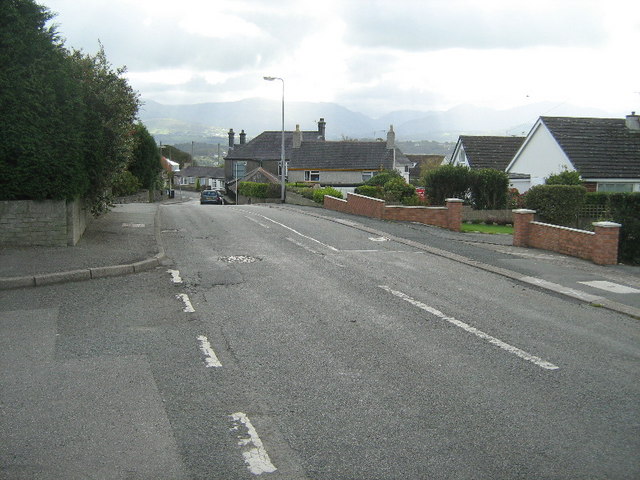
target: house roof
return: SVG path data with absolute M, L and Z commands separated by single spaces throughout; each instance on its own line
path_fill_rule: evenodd
M 386 142 L 362 142 L 340 141 L 325 141 L 321 142 L 303 142 L 300 147 L 292 150 L 292 154 L 288 169 L 294 170 L 298 169 L 331 170 L 367 170 L 392 169 L 394 162 L 394 149 L 388 149 Z M 395 148 L 396 165 L 410 164 L 409 160 L 399 149 Z
M 626 127 L 625 119 L 597 118 L 554 117 L 540 117 L 539 122 L 543 123 L 576 169 L 583 178 L 640 178 L 640 133 L 632 131 Z
M 489 168 L 504 171 L 510 163 L 515 155 L 523 144 L 525 137 L 493 136 L 460 136 L 456 148 L 461 144 L 464 149 L 465 154 L 471 168 Z
M 230 150 L 225 158 L 231 160 L 280 160 L 281 154 L 281 131 L 265 131 L 246 143 L 241 145 L 236 145 Z M 285 143 L 285 159 L 290 158 L 293 141 L 293 131 L 284 131 Z M 319 141 L 319 131 L 302 131 L 302 142 Z
M 220 167 L 196 166 L 188 166 L 175 173 L 177 176 L 186 177 L 205 177 L 219 179 L 225 179 L 224 169 Z

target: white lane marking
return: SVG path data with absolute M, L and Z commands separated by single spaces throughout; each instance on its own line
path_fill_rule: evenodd
M 578 283 L 586 285 L 614 293 L 623 294 L 640 293 L 640 290 L 622 285 L 615 283 L 607 281 L 583 281 Z
M 385 237 L 369 237 L 369 240 L 375 242 L 384 242 L 389 241 L 389 239 Z
M 170 274 L 172 278 L 171 279 L 172 283 L 176 284 L 180 284 L 183 282 L 179 272 L 178 270 L 174 270 L 170 269 L 166 272 Z
M 332 246 L 323 243 L 316 239 L 312 237 L 307 236 L 299 232 L 294 229 L 276 221 L 265 216 L 258 214 L 254 214 L 261 217 L 290 231 L 302 237 L 317 243 L 333 251 L 338 252 L 339 250 Z
M 126 228 L 141 228 L 145 227 L 145 224 L 141 223 L 123 223 L 122 226 Z
M 238 434 L 239 441 L 238 445 L 243 448 L 242 455 L 249 471 L 255 475 L 259 475 L 263 473 L 271 473 L 278 469 L 273 465 L 265 448 L 255 429 L 246 414 L 238 412 L 231 415 L 234 425 L 233 430 L 239 431 L 242 425 L 244 431 Z
M 602 300 L 602 297 L 588 294 L 588 293 L 573 289 L 551 282 L 535 277 L 526 276 L 519 279 L 520 281 L 545 288 L 583 301 L 594 303 Z
M 200 349 L 205 356 L 205 365 L 208 367 L 223 367 L 212 348 L 206 336 L 201 335 L 196 338 L 200 343 Z
M 401 292 L 394 290 L 387 286 L 380 285 L 379 287 L 397 297 L 454 325 L 459 327 L 468 332 L 473 334 L 482 339 L 507 351 L 544 369 L 553 370 L 559 369 L 559 367 L 538 357 L 524 351 L 518 348 L 508 344 L 465 323 L 452 317 L 446 315 L 440 311 L 423 303 L 416 300 Z
M 246 215 L 244 217 L 261 226 L 268 229 L 271 227 L 255 219 L 250 216 Z
M 296 245 L 314 254 L 318 254 L 320 253 L 303 244 L 290 237 L 286 237 L 286 241 L 287 240 Z
M 176 298 L 181 299 L 185 305 L 185 308 L 182 310 L 187 313 L 191 313 L 195 312 L 195 311 L 187 294 L 180 294 L 176 295 Z

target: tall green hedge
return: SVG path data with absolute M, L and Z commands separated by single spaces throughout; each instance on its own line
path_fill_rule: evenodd
M 538 185 L 531 188 L 526 192 L 525 199 L 525 204 L 526 208 L 535 210 L 543 221 L 554 224 L 572 227 L 576 225 L 577 218 L 583 204 L 586 193 L 586 189 L 582 186 L 570 185 Z
M 640 264 L 640 192 L 633 193 L 608 193 L 588 194 L 587 197 L 591 197 L 601 202 L 605 200 L 607 216 L 613 221 L 622 225 L 620 232 L 619 253 L 619 260 L 625 263 Z

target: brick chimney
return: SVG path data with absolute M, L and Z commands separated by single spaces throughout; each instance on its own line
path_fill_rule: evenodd
M 387 142 L 386 147 L 387 149 L 391 149 L 395 148 L 395 133 L 393 129 L 393 125 L 390 125 L 389 132 L 388 130 L 387 137 Z
M 324 119 L 325 118 L 320 118 L 320 119 L 318 123 L 318 138 L 322 140 L 325 140 L 326 123 Z
M 233 148 L 235 143 L 235 133 L 233 130 L 233 128 L 231 128 L 228 133 L 229 143 L 229 148 Z
M 631 115 L 627 115 L 626 118 L 626 126 L 629 130 L 633 132 L 640 133 L 640 115 L 636 115 L 635 112 L 631 112 Z
M 240 145 L 244 145 L 246 142 L 246 134 L 243 129 L 239 135 L 240 139 Z
M 298 123 L 295 130 L 293 133 L 293 148 L 300 148 L 302 141 L 302 132 L 300 131 L 300 127 Z

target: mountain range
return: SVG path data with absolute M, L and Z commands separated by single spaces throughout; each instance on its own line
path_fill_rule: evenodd
M 326 140 L 386 138 L 386 132 L 392 124 L 398 141 L 411 141 L 428 140 L 442 142 L 456 142 L 459 135 L 488 135 L 525 136 L 539 116 L 579 116 L 598 117 L 607 116 L 606 112 L 564 104 L 538 103 L 502 110 L 466 105 L 461 105 L 445 111 L 396 111 L 377 118 L 372 118 L 334 103 L 288 102 L 285 106 L 285 130 L 293 130 L 298 123 L 302 130 L 316 130 L 319 118 L 326 119 Z M 238 134 L 244 129 L 249 140 L 264 131 L 279 131 L 282 125 L 281 102 L 261 99 L 246 99 L 234 102 L 205 103 L 186 105 L 166 105 L 150 100 L 144 101 L 140 111 L 140 118 L 154 137 L 165 144 L 194 142 L 217 143 L 227 143 L 227 133 L 231 127 Z

